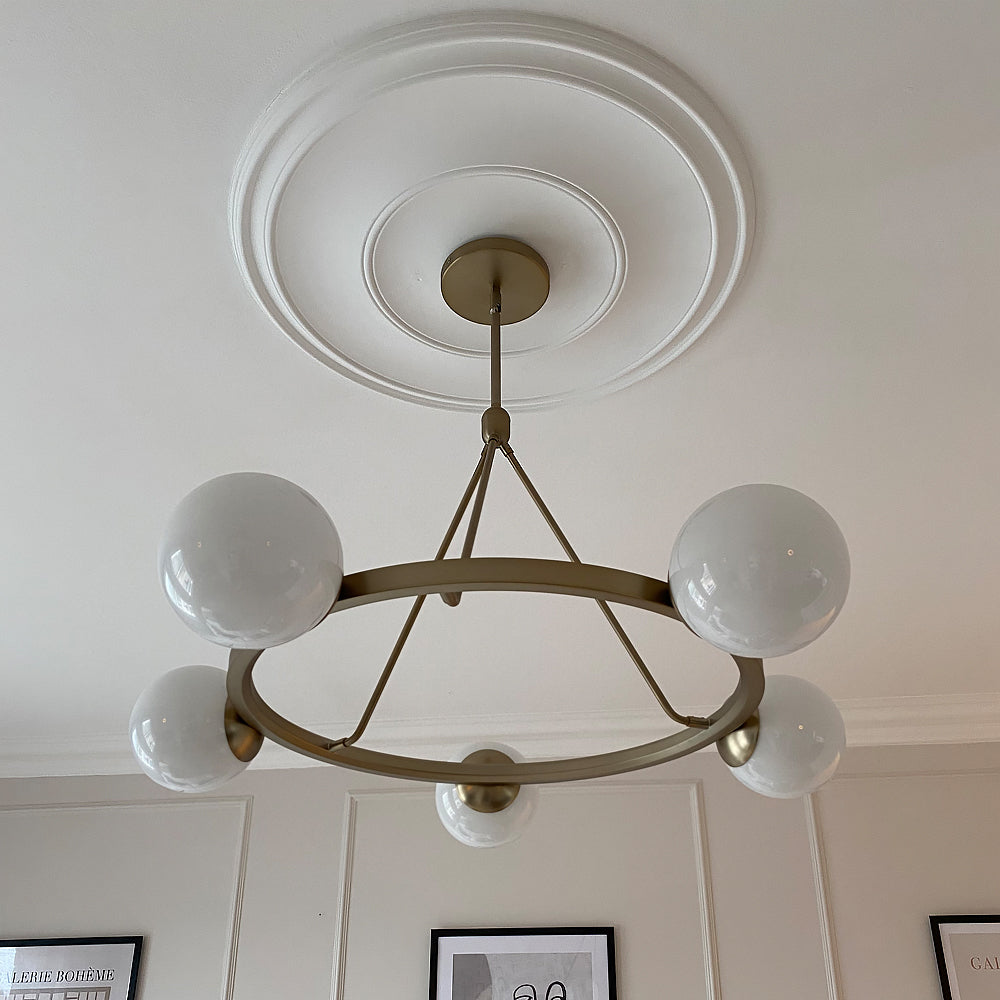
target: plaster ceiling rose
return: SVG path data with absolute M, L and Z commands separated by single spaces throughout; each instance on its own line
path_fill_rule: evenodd
M 662 368 L 688 347 L 712 322 L 740 277 L 752 239 L 754 205 L 747 165 L 732 133 L 710 101 L 676 68 L 631 42 L 578 23 L 523 15 L 491 14 L 415 22 L 370 37 L 306 71 L 277 97 L 258 122 L 237 164 L 231 195 L 231 232 L 239 266 L 257 301 L 294 342 L 335 371 L 389 395 L 447 409 L 478 410 L 486 404 L 489 343 L 481 328 L 452 313 L 440 294 L 440 268 L 452 249 L 477 237 L 501 235 L 527 242 L 546 259 L 551 275 L 550 297 L 540 313 L 507 329 L 503 345 L 507 405 L 511 410 L 541 408 L 616 391 Z

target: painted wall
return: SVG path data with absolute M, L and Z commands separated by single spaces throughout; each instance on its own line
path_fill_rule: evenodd
M 619 993 L 622 1000 L 732 997 L 741 1000 L 936 1000 L 940 996 L 927 922 L 930 913 L 1000 912 L 1000 884 L 992 865 L 1000 813 L 1000 746 L 981 746 L 851 751 L 837 778 L 811 800 L 787 802 L 759 799 L 731 779 L 713 753 L 620 780 L 543 789 L 540 811 L 526 836 L 514 845 L 482 853 L 461 847 L 440 828 L 428 790 L 322 768 L 248 772 L 219 795 L 197 798 L 167 795 L 139 776 L 0 781 L 0 937 L 140 933 L 146 936 L 141 999 L 306 997 L 424 999 L 430 927 L 612 924 L 617 928 Z

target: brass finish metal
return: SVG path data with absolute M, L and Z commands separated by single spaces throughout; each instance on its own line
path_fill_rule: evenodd
M 401 631 L 394 647 L 366 707 L 358 725 L 352 734 L 340 742 L 345 745 L 350 745 L 360 738 L 368 724 L 424 603 L 425 595 L 419 595 L 415 601 Z M 436 556 L 437 560 L 443 558 L 454 537 L 466 509 L 487 462 L 487 448 L 484 447 L 477 466 L 448 528 Z
M 492 283 L 490 298 L 491 352 L 491 405 L 484 413 L 482 419 L 482 436 L 486 445 L 485 460 L 479 473 L 478 489 L 470 518 L 462 551 L 462 558 L 467 558 L 471 555 L 479 525 L 495 454 L 498 446 L 509 439 L 510 425 L 509 414 L 501 407 L 501 331 L 500 322 L 501 300 L 500 284 L 498 280 Z M 445 604 L 456 608 L 461 602 L 461 592 L 446 592 L 441 595 Z
M 501 378 L 501 286 L 495 281 L 491 289 L 490 307 L 491 329 L 491 406 L 482 414 L 483 436 L 489 447 L 498 445 L 570 560 L 580 564 L 580 559 L 516 457 L 509 443 L 510 423 L 509 415 L 502 407 Z M 683 716 L 675 711 L 646 665 L 615 614 L 603 599 L 598 599 L 597 604 L 662 709 L 669 718 L 683 725 L 706 728 L 710 720 L 694 716 Z M 469 527 L 469 535 L 462 553 L 463 558 L 471 555 L 471 538 L 478 526 L 478 516 L 486 489 L 489 469 L 488 465 Z M 457 607 L 461 598 L 460 593 L 448 593 L 442 596 L 447 604 Z
M 381 601 L 439 592 L 447 590 L 552 593 L 620 603 L 680 620 L 679 612 L 673 607 L 667 583 L 658 579 L 618 569 L 589 564 L 547 559 L 502 557 L 478 557 L 466 559 L 441 559 L 374 568 L 344 576 L 338 599 L 330 611 L 330 615 Z
M 607 753 L 575 758 L 505 764 L 462 763 L 399 756 L 352 746 L 309 731 L 280 716 L 262 699 L 253 682 L 252 669 L 264 650 L 231 650 L 226 688 L 241 717 L 280 745 L 311 758 L 365 772 L 414 780 L 460 784 L 526 784 L 569 781 L 620 774 L 679 758 L 718 741 L 746 721 L 758 706 L 765 690 L 761 659 L 733 656 L 740 675 L 734 692 L 710 718 L 708 727 L 690 726 L 653 742 Z M 606 567 L 552 560 L 508 558 L 441 559 L 374 569 L 346 576 L 332 614 L 390 599 L 452 591 L 508 591 L 557 593 L 621 603 L 677 619 L 665 581 Z
M 467 558 L 471 555 L 480 520 L 493 462 L 497 448 L 497 441 L 487 440 L 483 460 L 477 472 L 478 478 L 478 486 L 476 497 L 470 517 L 462 552 L 462 558 Z M 441 595 L 445 604 L 452 607 L 457 607 L 461 599 L 461 592 L 446 592 Z M 439 558 L 443 558 L 444 552 L 440 552 Z
M 224 728 L 227 741 L 232 752 L 236 758 L 244 763 L 248 763 L 254 759 L 262 747 L 264 737 L 262 733 L 248 724 L 238 714 L 235 705 L 227 698 L 224 713 Z
M 497 442 L 491 439 L 486 444 L 486 460 L 480 477 L 477 491 L 470 518 L 462 551 L 462 558 L 466 559 L 471 556 L 481 516 L 494 458 L 498 447 Z
M 710 724 L 710 720 L 692 716 L 681 716 L 672 707 L 622 626 L 605 599 L 600 597 L 595 600 L 662 709 L 669 718 L 683 725 L 705 728 Z M 502 451 L 559 542 L 567 556 L 574 564 L 581 565 L 580 559 L 511 449 L 509 445 L 501 445 Z
M 284 747 L 315 759 L 364 772 L 408 779 L 455 784 L 466 805 L 490 813 L 507 807 L 524 784 L 572 781 L 620 774 L 666 762 L 716 743 L 724 759 L 744 763 L 754 749 L 758 728 L 756 711 L 765 690 L 761 659 L 733 656 L 740 675 L 734 692 L 710 718 L 683 716 L 674 711 L 608 604 L 618 602 L 679 620 L 665 581 L 624 571 L 582 563 L 509 446 L 510 418 L 502 406 L 500 376 L 500 315 L 508 324 L 528 317 L 540 308 L 548 293 L 548 272 L 544 260 L 528 246 L 507 238 L 490 238 L 463 245 L 448 258 L 442 270 L 442 293 L 453 310 L 469 319 L 491 326 L 491 405 L 483 415 L 484 450 L 434 560 L 384 567 L 345 576 L 331 614 L 381 601 L 409 597 L 416 599 L 356 729 L 348 736 L 334 741 L 296 725 L 272 710 L 253 685 L 252 670 L 264 650 L 231 650 L 226 686 L 233 713 L 227 707 L 227 729 L 235 753 L 257 753 L 262 733 Z M 476 752 L 459 763 L 381 753 L 356 746 L 371 718 L 428 594 L 437 593 L 453 607 L 465 591 L 512 591 L 565 594 L 595 600 L 666 715 L 685 728 L 652 742 L 608 753 L 572 758 L 516 763 L 499 751 Z M 515 558 L 471 558 L 493 462 L 497 450 L 502 451 L 570 561 Z M 460 559 L 444 558 L 474 494 L 475 498 Z
M 490 307 L 491 342 L 491 407 L 484 412 L 482 420 L 483 438 L 486 445 L 485 462 L 481 470 L 475 502 L 471 514 L 462 551 L 462 559 L 471 556 L 480 521 L 496 450 L 501 443 L 509 439 L 510 421 L 509 414 L 501 407 L 501 330 L 500 325 L 501 295 L 499 281 L 494 281 L 491 288 Z M 444 603 L 456 608 L 461 602 L 461 592 L 447 592 L 441 595 Z
M 448 256 L 441 270 L 441 288 L 443 297 L 451 309 L 464 318 L 483 325 L 491 325 L 494 286 L 499 285 L 503 295 L 502 315 L 504 326 L 519 322 L 532 316 L 544 303 L 549 293 L 549 272 L 545 261 L 534 249 L 520 241 L 504 237 L 490 237 L 471 241 L 459 247 Z
M 755 711 L 742 725 L 725 736 L 717 742 L 717 748 L 720 755 L 727 765 L 734 768 L 742 766 L 748 762 L 755 749 L 759 738 L 760 722 L 759 714 Z
M 456 786 L 459 799 L 470 808 L 481 813 L 495 813 L 504 810 L 514 802 L 520 790 L 520 786 L 516 784 L 505 783 L 501 784 L 460 784 Z M 474 752 L 466 757 L 462 763 L 483 764 L 514 764 L 513 760 L 507 755 L 495 749 L 483 749 Z
M 502 403 L 501 380 L 502 373 L 501 354 L 501 290 L 500 279 L 496 278 L 492 284 L 490 301 L 491 353 L 491 407 L 500 407 Z
M 482 432 L 483 440 L 487 442 L 494 441 L 501 445 L 507 444 L 509 440 L 511 424 L 510 415 L 502 406 L 491 406 L 482 414 Z

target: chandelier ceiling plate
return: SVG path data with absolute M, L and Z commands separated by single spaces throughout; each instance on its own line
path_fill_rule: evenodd
M 440 264 L 457 246 L 498 233 L 532 246 L 548 263 L 552 284 L 544 309 L 511 327 L 504 337 L 505 403 L 510 410 L 541 408 L 615 391 L 657 371 L 684 351 L 713 322 L 741 275 L 752 239 L 754 210 L 750 176 L 734 135 L 710 100 L 673 66 L 631 42 L 575 22 L 512 14 L 462 15 L 413 23 L 369 37 L 306 71 L 271 102 L 243 149 L 231 188 L 231 236 L 244 280 L 269 317 L 302 349 L 341 374 L 391 396 L 449 409 L 482 409 L 490 346 L 483 330 L 452 312 L 441 296 Z
M 444 300 L 455 313 L 474 323 L 487 325 L 491 323 L 491 293 L 494 285 L 503 288 L 501 313 L 504 326 L 521 322 L 535 314 L 543 305 L 548 295 L 550 284 L 549 271 L 544 259 L 530 247 L 519 241 L 501 237 L 488 237 L 467 243 L 453 251 L 445 261 L 441 273 L 441 289 Z

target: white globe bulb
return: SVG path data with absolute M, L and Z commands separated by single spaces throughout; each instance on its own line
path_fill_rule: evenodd
M 485 813 L 473 809 L 460 798 L 457 785 L 438 783 L 435 787 L 435 802 L 439 818 L 449 834 L 466 846 L 485 848 L 497 847 L 514 841 L 520 837 L 528 825 L 537 807 L 539 795 L 537 785 L 521 785 L 515 799 L 505 808 L 497 812 Z M 483 743 L 467 749 L 455 759 L 462 760 L 477 750 L 498 750 L 519 764 L 524 758 L 510 747 L 500 743 Z
M 782 486 L 757 484 L 740 486 L 718 494 L 695 511 L 680 530 L 670 558 L 668 582 L 674 606 L 693 632 L 730 654 L 766 658 L 793 652 L 818 638 L 835 619 L 846 599 L 850 577 L 850 561 L 846 543 L 834 520 L 819 504 L 797 491 Z
M 319 623 L 333 605 L 343 577 L 343 555 L 338 533 L 327 513 L 312 496 L 295 484 L 275 476 L 255 473 L 239 473 L 218 477 L 196 488 L 182 500 L 169 519 L 159 550 L 159 576 L 170 603 L 183 621 L 199 635 L 224 646 L 252 649 L 268 648 L 298 637 Z
M 206 791 L 222 784 L 245 769 L 247 764 L 236 757 L 230 748 L 225 732 L 226 672 L 212 666 L 192 665 L 174 669 L 152 682 L 141 694 L 135 704 L 129 722 L 130 745 L 141 767 L 152 780 L 169 789 L 186 792 Z
M 801 678 L 783 675 L 767 677 L 764 696 L 759 707 L 760 729 L 757 744 L 749 760 L 744 765 L 730 769 L 736 778 L 748 788 L 769 797 L 790 798 L 801 796 L 818 788 L 833 776 L 846 743 L 845 725 L 834 701 L 815 685 Z

